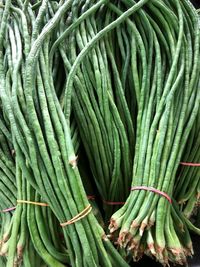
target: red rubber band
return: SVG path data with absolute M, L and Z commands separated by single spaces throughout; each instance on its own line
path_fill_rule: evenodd
M 16 207 L 10 207 L 12 208 L 7 208 L 1 211 L 2 212 L 4 213 L 12 211 L 16 209 Z
M 108 205 L 123 205 L 126 203 L 124 202 L 115 202 L 103 200 L 104 203 Z
M 95 200 L 95 196 L 93 195 L 88 195 L 87 198 L 89 200 Z
M 196 163 L 186 162 L 180 162 L 181 165 L 187 166 L 200 167 L 200 163 Z
M 160 195 L 164 197 L 171 203 L 172 203 L 172 200 L 168 194 L 164 192 L 152 187 L 142 186 L 135 186 L 131 188 L 131 191 L 140 190 L 144 190 L 148 191 L 153 192 Z

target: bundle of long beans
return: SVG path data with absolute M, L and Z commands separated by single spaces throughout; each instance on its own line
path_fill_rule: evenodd
M 31 241 L 27 242 L 29 238 L 29 234 L 27 230 L 26 210 L 22 209 L 22 207 L 18 207 L 17 211 L 14 214 L 17 196 L 17 194 L 19 198 L 20 196 L 26 194 L 26 191 L 23 184 L 21 180 L 20 172 L 15 170 L 15 156 L 13 148 L 11 135 L 9 127 L 7 124 L 5 117 L 1 117 L 0 125 L 1 133 L 0 132 L 1 145 L 0 152 L 1 156 L 0 165 L 0 172 L 1 204 L 0 202 L 1 210 L 1 225 L 0 248 L 0 254 L 6 260 L 1 262 L 1 266 L 6 266 L 5 262 L 7 261 L 7 266 L 10 266 L 7 260 L 13 259 L 14 266 L 19 266 L 23 262 L 27 264 L 26 266 L 41 266 L 42 262 L 41 258 L 37 254 L 35 250 Z
M 145 253 L 153 256 L 162 263 L 166 264 L 170 261 L 185 264 L 186 256 L 192 254 L 191 240 L 186 226 L 177 209 L 175 201 L 171 203 L 164 197 L 158 194 L 163 192 L 172 197 L 176 174 L 187 139 L 198 112 L 200 95 L 199 86 L 199 23 L 197 14 L 188 1 L 150 1 L 138 15 L 143 22 L 143 32 L 139 27 L 139 18 L 132 26 L 131 21 L 127 21 L 127 27 L 133 27 L 133 45 L 138 41 L 138 46 L 132 45 L 133 65 L 140 64 L 140 73 L 134 73 L 137 84 L 136 91 L 138 95 L 138 110 L 136 144 L 131 192 L 124 206 L 112 216 L 109 228 L 111 233 L 119 230 L 118 244 L 132 253 L 134 258 L 138 259 Z M 138 186 L 144 186 L 150 189 L 155 188 L 154 192 L 143 190 L 136 190 Z M 113 6 L 113 10 L 120 13 L 120 10 Z M 144 35 L 148 41 L 148 47 L 146 46 Z M 133 1 L 123 1 L 131 3 Z
M 199 207 L 200 189 L 200 167 L 199 169 L 200 163 L 200 114 L 199 112 L 190 134 L 181 160 L 181 164 L 180 169 L 176 182 L 176 186 L 173 194 L 177 201 L 180 205 L 181 209 L 186 217 L 190 218 L 192 214 L 195 209 L 195 206 Z
M 52 77 L 52 69 L 47 67 L 49 64 L 49 48 L 51 45 L 51 40 L 48 35 L 53 31 L 64 14 L 67 13 L 72 4 L 72 1 L 67 1 L 59 6 L 54 16 L 49 20 L 52 14 L 50 7 L 48 10 L 48 1 L 44 1 L 39 9 L 37 17 L 35 19 L 31 9 L 21 2 L 21 7 L 26 16 L 20 15 L 20 19 L 24 22 L 13 25 L 18 29 L 15 33 L 16 42 L 16 46 L 11 52 L 11 56 L 15 58 L 15 63 L 13 66 L 13 78 L 11 88 L 11 98 L 5 88 L 6 83 L 5 74 L 5 59 L 1 58 L 1 92 L 5 111 L 10 121 L 16 157 L 18 159 L 17 164 L 21 170 L 23 179 L 27 179 L 34 188 L 38 191 L 57 217 L 62 227 L 66 244 L 69 251 L 70 262 L 74 266 L 110 266 L 114 265 L 121 266 L 126 266 L 126 262 L 121 257 L 111 244 L 109 240 L 104 236 L 104 232 L 91 212 L 91 206 L 88 201 L 82 184 L 76 162 L 76 158 L 70 134 L 70 125 L 64 116 L 57 97 Z M 9 22 L 8 10 L 11 8 L 15 13 L 16 7 L 11 7 L 11 1 L 6 1 L 1 26 L 0 42 L 2 54 L 6 48 L 3 42 L 3 37 L 6 36 L 9 29 L 5 23 Z M 32 26 L 31 34 L 29 34 L 28 23 L 32 22 Z M 45 15 L 48 17 L 47 23 L 43 20 Z M 14 262 L 13 258 L 9 258 L 9 262 Z M 50 266 L 55 266 L 53 260 Z M 10 42 L 14 42 L 14 40 L 10 38 Z M 18 52 L 15 55 L 16 47 Z M 5 57 L 10 56 L 5 53 Z M 25 46 L 21 46 L 24 42 Z
M 80 133 L 97 187 L 104 204 L 104 208 L 107 216 L 111 215 L 116 205 L 125 200 L 128 194 L 128 189 L 130 186 L 133 160 L 134 142 L 134 127 L 131 115 L 125 95 L 125 94 L 134 95 L 133 91 L 125 87 L 128 83 L 130 72 L 128 72 L 130 49 L 128 42 L 128 33 L 120 27 L 113 33 L 100 41 L 91 51 L 87 46 L 88 42 L 93 42 L 100 31 L 110 24 L 114 18 L 107 8 L 104 7 L 85 19 L 72 33 L 67 35 L 64 30 L 64 25 L 60 26 L 61 37 L 65 36 L 64 41 L 60 44 L 59 48 L 66 70 L 66 78 L 69 73 L 68 85 L 72 80 L 72 74 L 71 69 L 79 54 L 79 51 L 86 51 L 87 55 L 84 60 L 80 65 L 74 78 L 74 88 L 72 94 L 72 104 Z M 77 9 L 78 1 L 74 1 L 70 17 L 71 23 L 76 23 L 78 18 L 80 20 L 82 16 L 91 10 L 95 10 L 104 0 L 94 5 L 93 1 L 89 1 L 84 6 L 80 3 L 81 8 Z M 115 44 L 116 40 L 122 47 L 126 41 L 128 46 L 121 51 L 121 58 L 114 53 L 119 52 L 120 46 L 118 43 L 118 51 L 116 52 Z M 64 91 L 60 102 L 65 102 L 65 93 Z M 98 20 L 102 15 L 104 19 L 100 21 Z M 112 37 L 117 33 L 117 39 Z M 120 39 L 123 34 L 124 40 Z M 117 60 L 121 63 L 118 64 Z
M 6 212 L 6 209 L 14 206 L 16 201 L 17 191 L 15 173 L 15 160 L 12 151 L 13 151 L 11 135 L 6 122 L 5 118 L 2 116 L 0 120 L 0 140 L 1 138 L 0 147 L 0 153 L 1 157 L 0 162 L 0 190 L 1 200 L 0 204 L 1 214 L 1 223 L 0 246 L 0 252 L 1 256 L 7 255 L 8 249 L 8 241 L 10 238 L 11 233 L 13 224 L 13 214 L 12 209 L 10 212 Z M 2 109 L 1 111 L 3 116 Z
M 50 266 L 54 267 L 71 266 L 129 266 L 131 259 L 138 260 L 145 253 L 166 265 L 170 262 L 184 264 L 187 256 L 193 253 L 189 229 L 200 234 L 200 230 L 189 219 L 194 212 L 199 195 L 199 168 L 183 167 L 180 162 L 199 162 L 199 114 L 200 96 L 199 83 L 200 71 L 199 52 L 200 36 L 199 21 L 197 13 L 188 0 L 135 0 L 109 1 L 105 0 L 29 1 L 0 0 L 0 179 L 1 235 L 0 252 L 3 257 L 0 262 L 1 266 Z M 109 229 L 106 227 L 111 216 Z M 123 207 L 113 214 L 124 203 Z
M 175 187 L 173 195 L 179 205 L 179 210 L 182 212 L 183 218 L 191 231 L 195 233 L 200 234 L 200 230 L 198 229 L 200 221 L 200 210 L 199 206 L 200 190 L 200 140 L 200 113 L 198 113 L 196 120 L 193 126 L 186 145 L 184 151 L 179 170 L 177 176 Z

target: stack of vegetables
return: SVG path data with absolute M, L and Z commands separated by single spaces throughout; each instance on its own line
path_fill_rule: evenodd
M 172 263 L 184 265 L 193 252 L 190 230 L 200 234 L 198 227 L 200 178 L 200 118 L 200 31 L 198 13 L 188 0 L 124 0 L 120 1 L 94 0 L 41 1 L 17 0 L 0 0 L 0 186 L 0 228 L 0 265 L 9 267 L 18 266 L 30 267 L 41 266 L 61 267 L 65 266 L 88 267 L 100 266 L 109 267 L 131 266 L 145 254 L 165 265 Z

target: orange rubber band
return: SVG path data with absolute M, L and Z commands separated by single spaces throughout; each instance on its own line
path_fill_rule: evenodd
M 20 204 L 30 204 L 40 206 L 50 206 L 46 203 L 36 202 L 24 200 L 17 200 L 17 203 Z
M 31 204 L 39 206 L 49 206 L 49 205 L 45 203 L 35 202 L 23 200 L 17 200 L 17 203 L 20 204 Z M 3 210 L 0 211 L 1 212 L 5 213 L 8 212 L 12 211 L 16 209 L 16 206 L 8 208 L 7 208 Z
M 153 192 L 160 195 L 164 197 L 171 203 L 172 203 L 172 200 L 168 194 L 164 192 L 152 187 L 142 186 L 135 186 L 131 188 L 131 191 L 140 190 L 144 190 L 148 191 Z
M 50 206 L 46 203 L 36 202 L 24 200 L 17 200 L 17 203 L 20 204 L 30 204 L 40 206 Z M 0 211 L 1 212 L 8 212 L 16 209 L 16 205 L 15 207 L 7 208 L 3 210 Z M 94 200 L 95 198 L 95 196 L 91 195 L 92 196 L 87 196 L 88 200 Z
M 84 210 L 68 221 L 63 223 L 60 223 L 61 226 L 64 227 L 68 225 L 72 224 L 82 219 L 88 215 L 91 211 L 92 210 L 92 206 L 90 205 L 88 205 Z

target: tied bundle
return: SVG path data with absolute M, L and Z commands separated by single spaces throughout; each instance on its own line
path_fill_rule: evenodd
M 179 179 L 176 175 L 185 146 L 199 109 L 199 99 L 200 95 L 199 86 L 199 18 L 188 1 L 150 1 L 143 10 L 139 12 L 134 24 L 128 20 L 126 25 L 133 28 L 133 66 L 138 66 L 133 71 L 138 107 L 136 142 L 131 192 L 124 206 L 112 216 L 109 228 L 111 233 L 118 231 L 117 243 L 136 259 L 140 258 L 145 253 L 154 257 L 163 264 L 168 264 L 169 261 L 185 264 L 186 256 L 193 254 L 191 241 L 186 222 L 178 208 L 176 201 L 173 197 L 177 196 L 177 190 L 181 193 L 180 189 L 174 190 L 177 181 L 184 183 L 184 177 L 181 172 Z M 144 186 L 148 188 L 156 188 L 153 190 L 144 190 Z M 135 190 L 139 186 L 139 190 Z
M 200 174 L 198 165 L 200 161 L 200 92 L 199 88 L 200 74 L 200 30 L 198 13 L 188 0 L 110 0 L 24 1 L 0 0 L 0 208 L 0 265 L 8 267 L 28 266 L 75 267 L 125 267 L 131 266 L 145 254 L 155 259 L 165 266 L 171 263 L 186 264 L 187 257 L 193 254 L 190 230 L 200 235 L 198 205 L 200 185 Z

